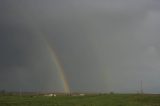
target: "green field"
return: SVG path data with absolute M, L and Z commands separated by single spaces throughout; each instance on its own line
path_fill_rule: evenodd
M 61 96 L 53 97 L 35 96 L 0 96 L 0 106 L 160 106 L 160 95 L 145 95 L 131 94 L 133 95 L 125 94 L 108 94 L 104 95 L 100 95 L 84 96 Z

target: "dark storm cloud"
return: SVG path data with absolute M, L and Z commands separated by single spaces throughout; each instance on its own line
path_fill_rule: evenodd
M 158 72 L 160 61 L 159 52 L 160 48 L 159 43 L 160 37 L 158 36 L 159 32 L 159 18 L 158 1 L 142 0 L 85 0 L 42 0 L 12 1 L 6 0 L 1 2 L 1 15 L 2 13 L 0 30 L 1 43 L 0 47 L 2 51 L 0 57 L 2 58 L 0 61 L 1 69 L 3 69 L 4 76 L 9 76 L 7 84 L 11 83 L 9 79 L 17 78 L 18 75 L 20 79 L 25 79 L 18 83 L 25 83 L 30 82 L 30 85 L 24 85 L 23 89 L 27 87 L 31 89 L 32 87 L 36 89 L 45 87 L 49 89 L 59 88 L 59 81 L 56 74 L 56 69 L 49 56 L 44 39 L 38 34 L 42 33 L 47 39 L 58 55 L 63 66 L 72 91 L 91 91 L 104 92 L 113 90 L 119 92 L 137 92 L 139 89 L 139 84 L 140 80 L 145 80 L 144 85 L 147 92 L 156 92 L 155 85 L 158 89 Z M 1 78 L 1 83 L 5 81 L 5 77 Z M 12 71 L 12 77 L 8 73 Z M 15 89 L 19 87 L 17 84 L 18 87 L 12 87 Z M 52 78 L 51 73 L 54 74 Z M 39 83 L 37 81 L 41 79 Z M 46 82 L 49 85 L 45 85 Z
M 20 90 L 18 89 L 27 90 L 36 90 L 40 91 L 47 90 L 56 90 L 60 91 L 62 90 L 61 85 L 56 82 L 59 82 L 59 78 L 57 76 L 57 72 L 53 70 L 55 70 L 54 65 L 51 60 L 47 50 L 43 38 L 38 35 L 35 32 L 33 28 L 28 22 L 20 10 L 18 10 L 19 5 L 15 8 L 14 2 L 12 6 L 9 2 L 5 1 L 4 4 L 2 3 L 0 26 L 0 58 L 1 76 L 0 81 L 1 89 L 12 90 Z M 52 86 L 50 82 L 50 81 L 52 81 Z

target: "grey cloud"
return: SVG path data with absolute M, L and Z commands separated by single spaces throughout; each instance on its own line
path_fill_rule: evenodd
M 50 1 L 52 0 L 44 1 L 33 1 L 29 0 L 27 1 L 15 2 L 5 1 L 5 5 L 3 7 L 3 12 L 4 16 L 0 20 L 5 24 L 1 24 L 1 27 L 7 27 L 6 32 L 3 28 L 1 34 L 7 33 L 8 38 L 10 38 L 9 34 L 13 33 L 14 37 L 10 40 L 7 40 L 7 36 L 0 36 L 4 39 L 2 43 L 3 45 L 10 44 L 6 46 L 0 46 L 7 49 L 12 52 L 11 58 L 6 59 L 6 63 L 2 60 L 1 65 L 8 63 L 15 67 L 13 60 L 16 60 L 18 65 L 24 64 L 24 66 L 34 71 L 31 73 L 26 72 L 26 68 L 22 71 L 15 71 L 14 76 L 21 74 L 26 77 L 23 79 L 28 79 L 27 75 L 30 76 L 34 76 L 32 83 L 28 85 L 30 89 L 34 85 L 38 90 L 38 87 L 42 87 L 44 82 L 49 84 L 48 88 L 53 88 L 59 86 L 58 76 L 54 75 L 54 80 L 50 74 L 51 73 L 56 73 L 55 68 L 52 64 L 44 42 L 42 38 L 35 32 L 39 31 L 46 37 L 48 41 L 57 53 L 64 67 L 66 75 L 72 91 L 86 91 L 107 92 L 111 91 L 122 92 L 137 92 L 139 89 L 139 81 L 143 79 L 146 92 L 158 92 L 159 85 L 157 81 L 159 72 L 158 72 L 160 60 L 159 54 L 159 41 L 160 37 L 158 36 L 159 32 L 159 12 L 153 8 L 153 4 L 157 1 L 143 0 L 110 0 L 106 1 L 100 0 L 68 0 Z M 43 77 L 44 74 L 50 78 L 36 85 L 36 79 L 37 80 Z M 8 51 L 6 50 L 1 56 L 7 58 Z M 14 54 L 15 49 L 20 52 Z M 33 68 L 33 64 L 37 64 L 36 68 Z M 9 4 L 10 8 L 5 7 Z M 17 13 L 13 16 L 12 12 Z M 12 25 L 12 28 L 7 28 Z M 49 71 L 42 71 L 46 69 Z M 14 59 L 18 56 L 18 59 Z

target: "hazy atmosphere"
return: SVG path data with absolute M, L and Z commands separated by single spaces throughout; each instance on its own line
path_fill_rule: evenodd
M 71 92 L 123 92 L 131 92 L 135 93 L 140 91 L 142 81 L 143 90 L 147 93 L 160 93 L 160 19 L 160 0 L 0 0 L 0 90 L 17 91 L 21 90 L 26 91 L 64 91 L 65 87 L 64 86 L 68 86 Z M 62 70 L 60 74 L 58 70 Z M 65 80 L 64 82 L 60 80 Z

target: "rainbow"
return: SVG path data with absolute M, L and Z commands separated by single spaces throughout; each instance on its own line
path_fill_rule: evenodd
M 32 14 L 31 16 L 26 10 L 25 14 L 23 13 L 21 13 L 25 19 L 28 25 L 34 30 L 36 34 L 40 36 L 44 41 L 48 50 L 48 51 L 50 54 L 52 60 L 56 66 L 58 72 L 63 88 L 64 92 L 66 93 L 70 93 L 70 88 L 65 74 L 63 66 L 60 61 L 57 55 L 55 50 L 53 49 L 52 48 L 46 38 L 45 35 L 40 29 L 38 25 L 34 19 L 33 21 Z M 26 14 L 28 13 L 28 15 Z
M 46 42 L 47 46 L 47 48 L 51 56 L 51 57 L 55 64 L 59 75 L 62 82 L 63 88 L 65 93 L 70 93 L 70 90 L 68 82 L 66 78 L 66 77 L 63 66 L 60 61 L 56 53 L 51 47 L 48 42 Z

